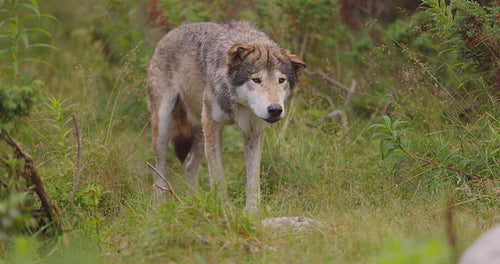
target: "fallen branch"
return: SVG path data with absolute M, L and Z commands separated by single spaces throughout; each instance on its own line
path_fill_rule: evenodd
M 331 97 L 323 93 L 317 89 L 311 86 L 309 86 L 310 89 L 318 95 L 322 97 L 326 100 L 327 100 L 328 104 L 329 104 L 330 108 L 334 109 L 336 108 L 332 101 Z
M 155 167 L 148 162 L 146 162 L 147 166 L 149 166 L 161 179 L 165 181 L 168 187 L 168 188 L 163 187 L 156 184 L 153 185 L 153 186 L 158 188 L 163 191 L 167 191 L 171 193 L 177 201 L 178 201 L 183 204 L 184 202 L 178 197 L 174 191 L 172 186 L 170 182 L 166 179 L 166 177 L 161 174 Z
M 357 80 L 353 79 L 351 80 L 351 84 L 347 93 L 344 105 L 344 106 L 347 110 L 349 108 L 352 101 L 352 99 L 355 89 L 356 85 L 356 81 Z
M 312 76 L 319 76 L 323 79 L 337 86 L 346 92 L 350 93 L 351 88 L 336 80 L 332 78 L 325 73 L 319 70 L 311 71 L 310 71 L 306 69 L 305 68 L 303 72 L 307 75 Z
M 338 110 L 338 109 L 327 114 L 322 117 L 317 119 L 315 122 L 319 122 L 324 120 L 329 119 L 335 116 L 337 116 L 339 117 L 339 121 L 341 124 L 343 130 L 346 131 L 348 130 L 347 124 L 347 120 L 342 110 Z
M 304 73 L 310 76 L 320 76 L 322 79 L 327 81 L 337 86 L 343 90 L 347 93 L 345 103 L 344 105 L 346 108 L 350 106 L 355 89 L 356 85 L 356 80 L 354 79 L 351 80 L 351 84 L 349 87 L 338 81 L 332 78 L 325 73 L 319 70 L 311 71 L 310 71 L 306 69 L 305 68 Z
M 25 167 L 26 173 L 22 174 L 26 181 L 28 186 L 34 185 L 34 191 L 38 196 L 40 200 L 42 205 L 42 209 L 46 215 L 49 221 L 53 223 L 58 233 L 62 232 L 62 221 L 58 207 L 56 202 L 49 197 L 47 190 L 35 166 L 34 160 L 30 154 L 24 150 L 22 146 L 16 141 L 5 131 L 0 131 L 0 135 L 4 134 L 3 135 L 7 143 L 15 149 L 16 156 L 25 160 Z
M 344 104 L 344 109 L 349 109 L 352 102 L 352 100 L 356 86 L 356 80 L 354 79 L 351 80 L 351 84 L 349 87 L 330 77 L 325 73 L 319 70 L 312 71 L 304 70 L 304 73 L 311 76 L 319 76 L 323 79 L 339 87 L 346 92 L 346 98 Z M 333 117 L 338 115 L 343 130 L 346 131 L 348 130 L 347 121 L 346 115 L 345 115 L 343 110 L 337 109 L 333 103 L 331 97 L 321 92 L 313 87 L 310 87 L 312 91 L 313 91 L 320 96 L 326 99 L 329 104 L 330 108 L 335 109 L 322 117 L 316 120 L 315 122 L 319 122 Z

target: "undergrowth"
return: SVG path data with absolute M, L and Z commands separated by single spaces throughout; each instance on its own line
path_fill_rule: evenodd
M 446 41 L 451 36 L 467 41 L 460 33 L 464 11 L 463 5 L 473 4 L 478 13 L 498 7 L 477 6 L 469 1 L 422 1 L 422 9 L 392 17 L 382 22 L 365 19 L 359 28 L 352 28 L 344 21 L 341 1 L 258 1 L 246 3 L 235 1 L 158 1 L 156 19 L 151 14 L 154 6 L 130 0 L 96 0 L 85 2 L 46 0 L 40 8 L 58 18 L 59 24 L 41 19 L 41 25 L 51 33 L 50 44 L 58 47 L 59 52 L 41 51 L 36 53 L 55 68 L 44 67 L 44 63 L 22 68 L 29 78 L 37 77 L 46 84 L 33 90 L 9 90 L 1 95 L 22 92 L 26 103 L 18 112 L 32 114 L 28 117 L 22 116 L 14 129 L 27 148 L 32 152 L 49 192 L 62 210 L 65 230 L 61 236 L 48 236 L 32 226 L 29 211 L 18 210 L 31 206 L 25 191 L 0 198 L 0 263 L 223 263 L 452 263 L 469 243 L 498 220 L 500 143 L 498 95 L 491 72 L 489 56 L 471 56 L 458 42 Z M 243 142 L 240 131 L 230 126 L 224 133 L 224 167 L 228 182 L 228 201 L 220 201 L 210 190 L 205 161 L 200 168 L 200 193 L 190 196 L 184 174 L 184 165 L 177 162 L 171 150 L 167 156 L 167 174 L 183 204 L 168 196 L 163 204 L 153 205 L 152 173 L 145 163 L 154 161 L 149 120 L 143 85 L 149 59 L 156 43 L 165 31 L 183 23 L 204 20 L 219 22 L 232 18 L 250 19 L 284 46 L 302 54 L 311 70 L 318 69 L 345 84 L 355 77 L 357 84 L 351 107 L 345 108 L 349 130 L 344 130 L 335 117 L 315 122 L 330 111 L 326 94 L 334 105 L 342 105 L 346 94 L 320 78 L 303 74 L 295 97 L 285 119 L 267 128 L 261 165 L 262 203 L 254 215 L 243 211 L 245 176 Z M 296 215 L 311 217 L 321 222 L 321 227 L 303 232 L 266 228 L 260 223 L 264 218 Z M 21 166 L 4 149 L 5 143 L 0 142 L 0 191 L 15 183 L 10 176 Z M 498 26 L 490 12 L 480 39 L 494 37 Z M 449 244 L 448 227 L 457 231 L 457 244 Z M 445 217 L 450 200 L 454 207 L 453 222 Z M 38 94 L 39 100 L 27 101 L 33 92 Z M 377 132 L 382 144 L 370 136 Z M 21 37 L 17 45 L 26 45 Z

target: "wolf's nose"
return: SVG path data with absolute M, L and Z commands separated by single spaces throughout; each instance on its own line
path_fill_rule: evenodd
M 267 108 L 268 110 L 269 116 L 273 118 L 276 118 L 280 116 L 282 112 L 282 107 L 278 104 L 272 104 Z

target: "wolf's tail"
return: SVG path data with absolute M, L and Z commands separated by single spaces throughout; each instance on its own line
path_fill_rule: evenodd
M 171 134 L 172 141 L 174 146 L 175 153 L 178 158 L 181 162 L 184 162 L 192 146 L 194 139 L 194 132 L 193 128 L 191 124 L 187 118 L 187 113 L 181 101 L 180 97 L 178 97 L 175 104 L 172 115 L 173 119 Z

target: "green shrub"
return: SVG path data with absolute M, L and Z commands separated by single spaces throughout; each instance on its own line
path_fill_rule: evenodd
M 35 18 L 49 18 L 55 20 L 51 15 L 40 13 L 37 1 L 33 0 L 26 1 L 22 0 L 1 0 L 0 5 L 0 12 L 2 20 L 0 24 L 0 42 L 1 46 L 0 55 L 0 139 L 8 138 L 7 132 L 22 130 L 23 124 L 23 119 L 30 114 L 31 110 L 36 103 L 43 84 L 41 80 L 32 78 L 24 72 L 24 66 L 34 62 L 48 64 L 45 60 L 35 57 L 31 57 L 29 52 L 41 48 L 55 48 L 51 45 L 41 42 L 36 42 L 36 34 L 40 34 L 50 38 L 51 34 L 43 28 L 30 26 L 29 22 Z M 29 155 L 15 155 L 26 157 L 15 159 L 9 152 L 10 148 L 1 148 L 0 154 L 0 242 L 7 236 L 44 224 L 44 214 L 38 212 L 39 204 L 33 189 L 41 186 L 30 179 L 26 163 L 31 162 Z M 15 149 L 14 153 L 21 152 Z M 33 219 L 37 219 L 38 223 Z
M 480 74 L 498 91 L 500 91 L 500 15 L 500 6 L 495 5 L 489 6 L 482 6 L 474 1 L 463 0 L 452 2 L 451 8 L 456 10 L 456 15 L 447 28 L 454 46 L 458 51 L 460 57 L 464 64 L 464 68 L 469 69 Z
M 6 130 L 13 127 L 12 126 L 14 120 L 17 125 L 19 125 L 20 118 L 25 117 L 29 114 L 32 107 L 37 101 L 39 92 L 43 85 L 43 83 L 39 80 L 35 80 L 28 84 L 23 86 L 11 85 L 5 84 L 0 79 L 0 130 Z
M 468 70 L 479 73 L 497 92 L 500 88 L 500 14 L 500 7 L 492 1 L 490 5 L 480 5 L 478 2 L 469 0 L 453 0 L 448 6 L 444 0 L 423 0 L 422 2 L 427 6 L 425 10 L 433 16 L 441 32 L 457 53 L 459 65 L 462 70 Z
M 50 38 L 51 34 L 46 30 L 42 28 L 29 26 L 26 22 L 35 18 L 41 19 L 42 17 L 52 19 L 58 21 L 52 16 L 47 14 L 39 13 L 38 4 L 36 0 L 12 0 L 6 1 L 4 0 L 0 2 L 0 9 L 2 13 L 7 14 L 3 21 L 0 22 L 0 42 L 4 48 L 0 50 L 0 55 L 7 54 L 8 61 L 7 65 L 0 65 L 0 72 L 10 74 L 13 78 L 14 83 L 17 78 L 23 79 L 25 83 L 28 82 L 28 77 L 22 71 L 21 66 L 26 63 L 35 62 L 48 64 L 48 62 L 39 58 L 30 57 L 27 55 L 28 51 L 38 48 L 50 48 L 55 49 L 54 46 L 44 43 L 31 43 L 35 32 L 40 33 Z
M 24 232 L 26 227 L 32 227 L 36 226 L 36 222 L 31 215 L 31 210 L 27 207 L 26 200 L 26 194 L 21 192 L 16 193 L 12 192 L 6 197 L 4 196 L 10 192 L 5 192 L 4 188 L 0 187 L 2 194 L 0 194 L 0 240 L 6 239 L 11 235 L 17 232 Z M 5 179 L 1 179 L 0 183 L 4 183 Z

